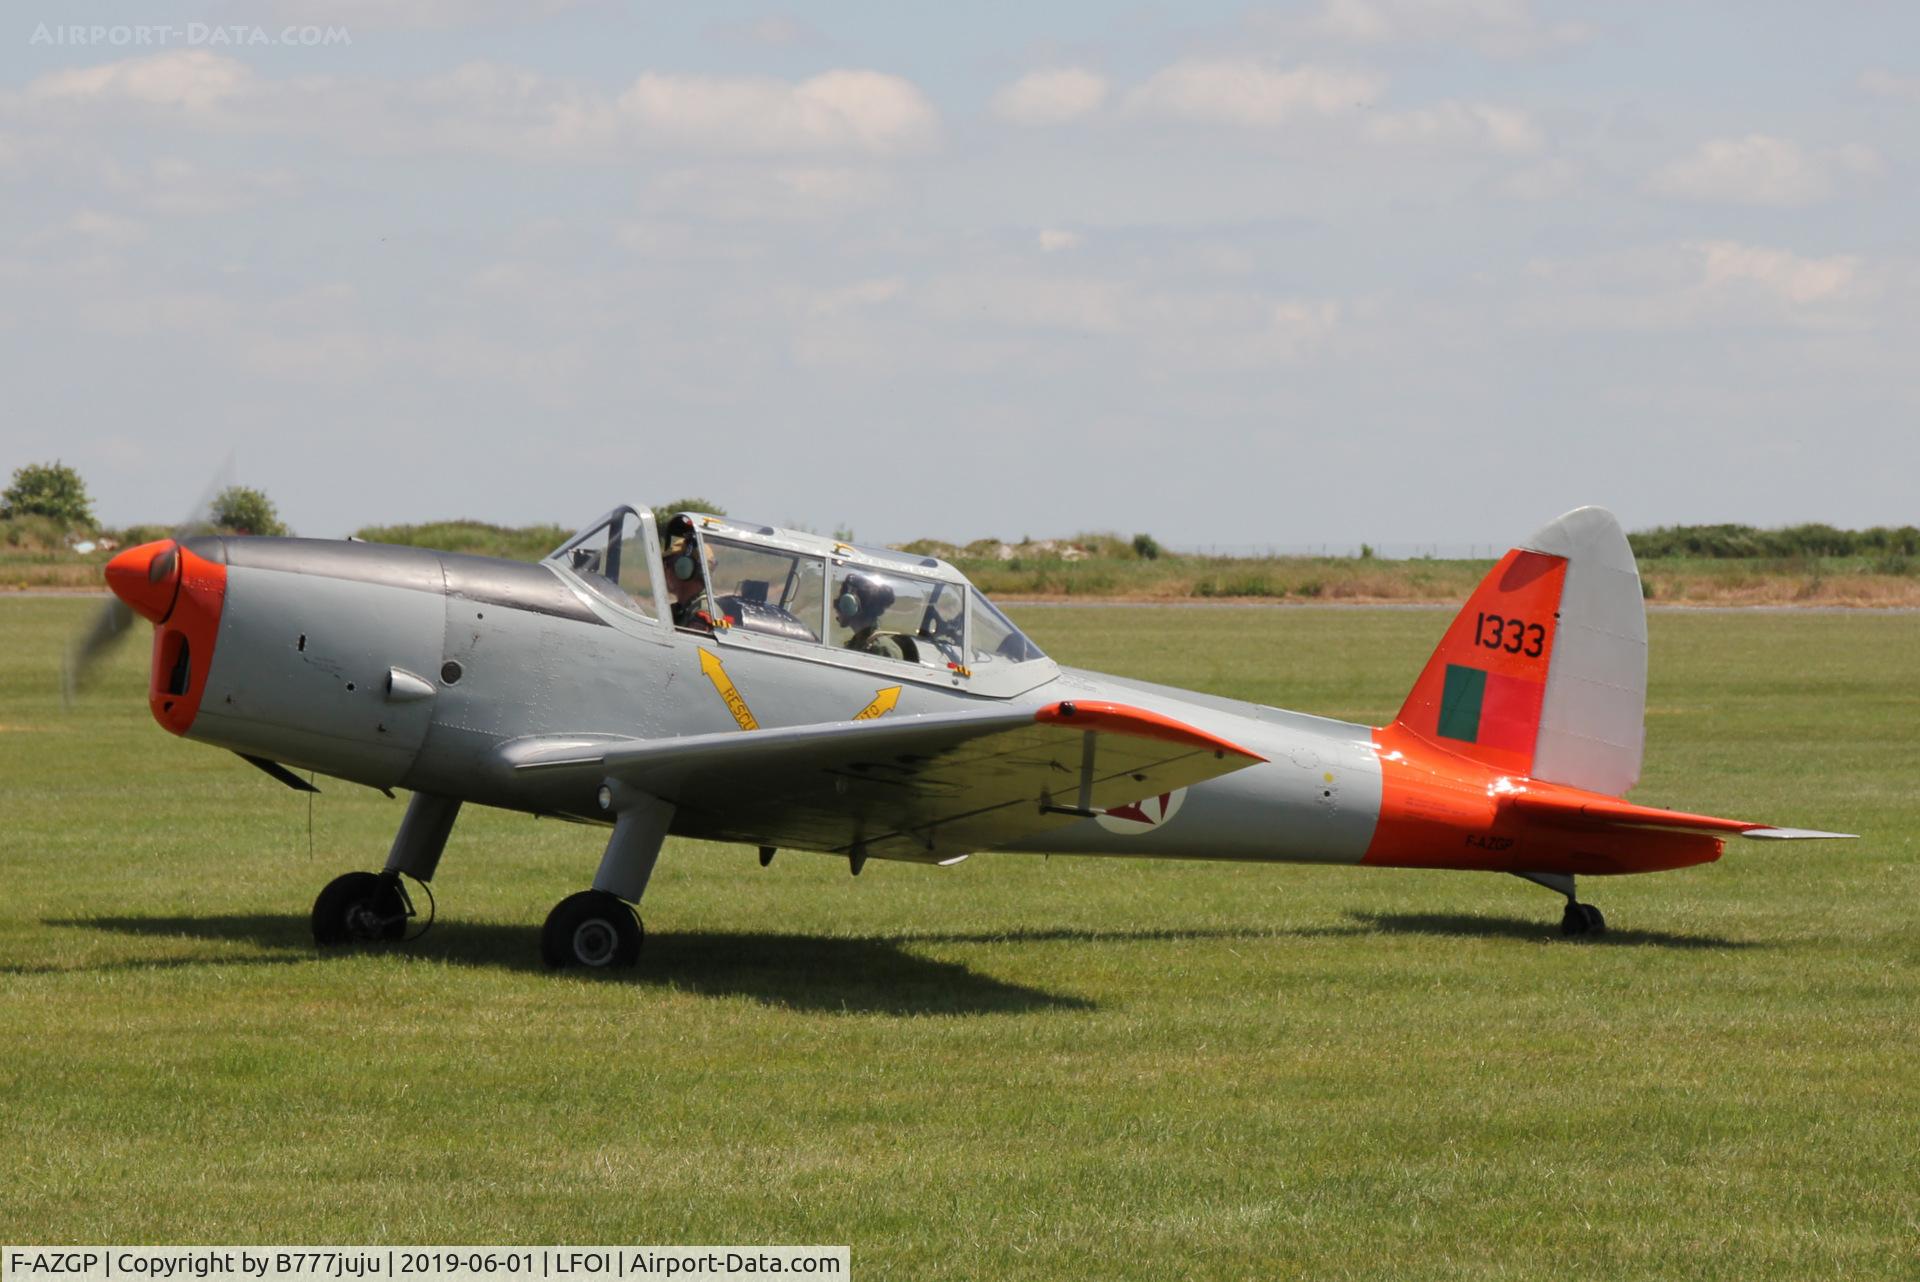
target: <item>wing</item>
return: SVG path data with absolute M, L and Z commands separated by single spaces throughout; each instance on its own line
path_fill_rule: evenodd
M 1648 807 L 1594 794 L 1541 790 L 1518 794 L 1507 798 L 1504 804 L 1531 817 L 1571 826 L 1595 828 L 1640 828 L 1687 832 L 1706 832 L 1757 839 L 1827 839 L 1852 838 L 1854 834 L 1774 827 L 1758 823 Z
M 584 784 L 613 779 L 676 804 L 675 828 L 718 840 L 940 863 L 1265 760 L 1224 738 L 1156 713 L 1109 702 L 1078 701 L 1017 710 L 1002 709 L 701 735 L 670 739 L 609 741 L 586 738 L 510 745 L 503 758 L 517 772 L 559 772 Z

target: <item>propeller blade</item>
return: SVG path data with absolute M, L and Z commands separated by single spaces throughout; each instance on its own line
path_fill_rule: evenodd
M 63 702 L 69 705 L 98 672 L 101 662 L 109 655 L 132 625 L 134 614 L 126 604 L 116 597 L 103 605 L 83 632 L 67 646 L 62 677 Z
M 220 532 L 212 517 L 213 502 L 223 491 L 235 484 L 235 452 L 229 451 L 201 493 L 197 502 L 186 517 L 174 528 L 172 536 L 176 541 L 195 536 Z

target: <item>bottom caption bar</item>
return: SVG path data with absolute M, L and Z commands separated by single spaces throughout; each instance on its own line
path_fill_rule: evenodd
M 80 1246 L 72 1247 L 0 1246 L 0 1282 L 193 1282 L 230 1278 L 238 1282 L 308 1282 L 373 1279 L 383 1282 L 433 1282 L 438 1279 L 552 1279 L 564 1282 L 617 1282 L 621 1279 L 700 1279 L 706 1282 L 774 1277 L 849 1278 L 849 1246 L 806 1246 L 384 1247 L 204 1246 L 184 1247 Z

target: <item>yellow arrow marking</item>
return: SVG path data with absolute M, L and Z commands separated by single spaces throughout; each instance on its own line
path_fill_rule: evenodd
M 872 701 L 852 717 L 855 721 L 880 718 L 897 705 L 902 688 L 897 685 L 880 689 Z
M 726 672 L 720 658 L 702 646 L 699 650 L 699 661 L 702 673 L 711 681 L 730 712 L 742 730 L 754 730 L 758 728 L 757 721 L 733 682 Z

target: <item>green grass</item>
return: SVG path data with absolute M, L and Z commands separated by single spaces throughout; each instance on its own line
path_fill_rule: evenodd
M 826 857 L 784 854 L 764 873 L 748 849 L 673 843 L 648 894 L 648 962 L 630 979 L 553 977 L 534 965 L 537 927 L 552 903 L 591 877 L 597 831 L 479 810 L 462 817 L 437 880 L 443 919 L 407 950 L 317 957 L 306 942 L 306 906 L 325 879 L 381 859 L 402 804 L 323 780 L 309 852 L 306 803 L 223 753 L 170 739 L 145 714 L 139 644 L 71 715 L 60 713 L 53 676 L 59 642 L 90 603 L 40 599 L 0 603 L 0 1235 L 10 1241 L 849 1242 L 860 1277 L 1914 1277 L 1920 1229 L 1920 956 L 1912 916 L 1919 885 L 1920 616 L 1657 614 L 1645 801 L 1868 834 L 1857 844 L 1739 845 L 1718 865 L 1586 884 L 1614 930 L 1591 944 L 1558 939 L 1558 899 L 1514 879 L 1483 875 L 983 856 L 949 871 L 874 862 L 857 881 Z M 1019 619 L 1062 660 L 1358 719 L 1389 716 L 1447 620 L 1437 611 L 1030 610 Z

